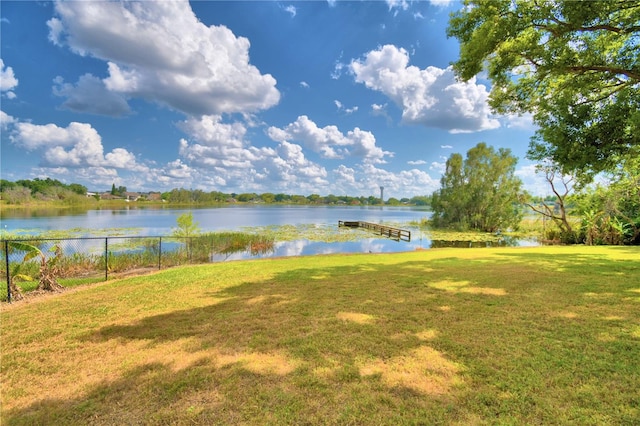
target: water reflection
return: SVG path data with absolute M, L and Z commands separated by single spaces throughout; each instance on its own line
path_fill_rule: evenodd
M 213 255 L 211 261 L 240 260 L 280 257 L 302 256 L 324 254 L 353 253 L 387 253 L 413 251 L 424 248 L 464 248 L 529 246 L 540 245 L 536 240 L 520 240 L 513 238 L 505 238 L 498 242 L 447 241 L 426 239 L 410 242 L 376 238 L 366 238 L 361 240 L 348 242 L 334 242 L 330 243 L 306 240 L 282 241 L 275 243 L 273 251 L 256 255 L 246 252 L 242 252 L 225 255 Z
M 11 219 L 28 219 L 67 216 L 72 216 L 85 215 L 87 210 L 82 208 L 66 208 L 64 209 L 56 208 L 4 208 L 0 210 L 0 219 L 4 220 Z
M 503 237 L 497 241 L 460 241 L 438 240 L 430 240 L 430 248 L 473 248 L 496 247 L 514 247 L 523 245 L 521 240 L 511 237 Z
M 362 239 L 362 240 L 346 242 L 331 242 L 331 243 L 306 240 L 281 241 L 275 243 L 273 251 L 256 255 L 247 252 L 243 252 L 226 255 L 213 255 L 212 261 L 257 259 L 261 258 L 303 256 L 322 254 L 355 253 L 369 253 L 398 252 L 414 250 L 418 247 L 414 244 L 404 243 L 391 240 L 372 238 Z

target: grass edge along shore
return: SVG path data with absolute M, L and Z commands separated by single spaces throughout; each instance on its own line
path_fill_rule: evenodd
M 2 424 L 258 424 L 541 424 L 635 424 L 640 418 L 640 368 L 640 251 L 639 247 L 552 246 L 527 248 L 442 249 L 403 253 L 335 255 L 246 261 L 179 267 L 148 275 L 97 284 L 38 301 L 2 306 L 1 348 Z

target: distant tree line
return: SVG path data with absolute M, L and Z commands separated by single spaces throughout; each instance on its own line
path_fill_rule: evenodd
M 191 203 L 198 203 L 202 204 L 211 203 L 225 203 L 230 202 L 253 203 L 265 203 L 270 204 L 274 203 L 291 204 L 325 204 L 332 205 L 336 204 L 353 205 L 383 205 L 379 197 L 371 196 L 366 197 L 362 196 L 336 195 L 331 194 L 324 196 L 317 194 L 306 195 L 265 192 L 260 194 L 256 193 L 225 193 L 217 191 L 207 192 L 200 190 L 189 190 L 181 188 L 162 193 L 162 199 L 169 202 L 182 204 Z M 384 202 L 385 205 L 405 205 L 428 206 L 430 203 L 430 196 L 415 196 L 411 198 L 403 198 L 399 199 L 391 197 Z
M 324 196 L 317 194 L 306 195 L 278 193 L 225 193 L 218 191 L 210 191 L 176 188 L 161 194 L 161 199 L 165 202 L 177 204 L 197 204 L 244 203 L 266 203 L 332 205 L 383 205 L 379 197 L 371 196 L 366 197 L 362 196 L 335 195 L 331 194 Z M 15 182 L 0 180 L 0 197 L 6 204 L 25 204 L 32 200 L 51 201 L 62 201 L 66 203 L 90 203 L 95 201 L 94 197 L 87 198 L 87 188 L 79 184 L 65 184 L 57 180 L 48 178 L 44 179 L 37 178 L 33 180 L 20 180 Z M 413 196 L 415 197 L 398 199 L 392 197 L 384 201 L 384 205 L 403 205 L 430 206 L 430 196 Z M 113 184 L 110 191 L 104 193 L 123 198 L 127 192 L 126 186 L 117 186 Z M 98 193 L 95 198 L 100 198 Z
M 36 178 L 32 180 L 20 180 L 13 182 L 4 179 L 0 180 L 0 193 L 3 200 L 10 204 L 22 204 L 32 200 L 55 201 L 78 201 L 86 198 L 87 188 L 80 184 L 75 183 L 69 184 L 65 184 L 55 179 L 47 178 L 44 179 Z
M 58 189 L 64 189 L 79 195 L 85 195 L 87 192 L 87 188 L 80 184 L 75 183 L 69 184 L 65 184 L 57 180 L 49 178 L 44 179 L 36 178 L 33 180 L 19 180 L 15 182 L 8 181 L 4 179 L 0 180 L 0 192 L 4 192 L 7 190 L 19 187 L 28 188 L 31 192 L 32 195 L 41 194 L 45 194 L 53 188 Z

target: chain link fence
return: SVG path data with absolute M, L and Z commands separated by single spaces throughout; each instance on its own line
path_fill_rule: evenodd
M 54 276 L 58 283 L 64 287 L 69 287 L 106 280 L 191 263 L 205 263 L 214 261 L 222 255 L 246 250 L 254 254 L 263 254 L 273 249 L 273 240 L 261 238 L 239 239 L 237 235 L 223 237 L 209 235 L 194 237 L 120 237 L 1 240 L 0 249 L 1 259 L 0 274 L 7 286 L 0 286 L 0 300 L 10 302 L 18 296 L 15 292 L 29 292 L 37 289 L 46 271 Z

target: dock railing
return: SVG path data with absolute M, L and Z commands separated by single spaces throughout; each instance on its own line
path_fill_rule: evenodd
M 395 240 L 410 242 L 411 240 L 411 231 L 385 225 L 362 221 L 339 221 L 337 226 L 341 227 L 360 228 L 365 229 Z

